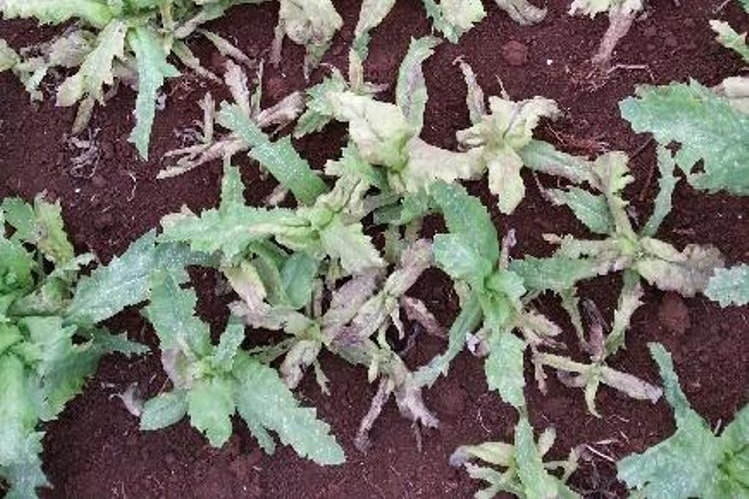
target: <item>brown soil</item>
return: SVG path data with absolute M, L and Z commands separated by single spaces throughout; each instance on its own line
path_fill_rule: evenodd
M 487 390 L 480 361 L 464 353 L 454 364 L 449 378 L 440 380 L 425 396 L 443 422 L 437 431 L 423 431 L 423 451 L 417 451 L 415 432 L 390 404 L 372 432 L 374 446 L 365 456 L 354 449 L 353 436 L 374 392 L 363 371 L 330 357 L 322 360 L 333 391 L 327 398 L 308 377 L 298 395 L 317 408 L 347 450 L 348 463 L 339 467 L 322 469 L 281 448 L 273 457 L 263 456 L 244 426 L 237 421 L 235 437 L 221 450 L 210 449 L 205 440 L 184 422 L 164 432 L 139 433 L 136 421 L 113 395 L 134 382 L 149 396 L 166 383 L 156 354 L 132 361 L 116 357 L 105 360 L 84 395 L 72 402 L 59 421 L 48 424 L 44 458 L 46 471 L 55 488 L 44 492 L 44 497 L 323 497 L 469 497 L 478 485 L 448 466 L 447 458 L 457 445 L 512 437 L 515 413 Z M 589 59 L 606 27 L 606 19 L 569 18 L 567 0 L 550 0 L 548 18 L 538 26 L 520 27 L 487 1 L 488 18 L 455 45 L 443 44 L 424 67 L 430 95 L 423 138 L 437 145 L 455 147 L 454 132 L 468 125 L 464 85 L 453 59 L 464 54 L 488 94 L 499 94 L 499 76 L 513 98 L 541 95 L 557 100 L 567 116 L 544 126 L 541 135 L 568 151 L 588 154 L 611 148 L 638 154 L 632 163 L 637 180 L 629 190 L 638 214 L 647 215 L 657 184 L 650 178 L 655 149 L 619 118 L 617 102 L 632 93 L 635 85 L 693 78 L 710 85 L 740 71 L 741 61 L 715 43 L 706 20 L 717 17 L 727 19 L 742 32 L 749 28 L 745 16 L 731 4 L 715 15 L 720 0 L 685 2 L 678 9 L 671 0 L 653 0 L 646 18 L 636 23 L 615 54 L 614 64 L 647 65 L 647 70 L 619 68 L 597 89 L 584 80 Z M 64 140 L 73 118 L 73 110 L 54 108 L 51 98 L 34 107 L 11 74 L 0 74 L 0 195 L 31 197 L 44 190 L 62 202 L 67 225 L 79 250 L 93 250 L 104 262 L 183 203 L 196 210 L 216 204 L 221 167 L 216 163 L 171 180 L 155 181 L 160 161 L 139 162 L 126 138 L 132 126 L 133 93 L 124 91 L 94 116 L 101 156 L 90 179 L 71 169 L 72 152 Z M 614 366 L 655 383 L 658 379 L 645 344 L 658 340 L 672 352 L 685 389 L 695 408 L 713 424 L 728 420 L 747 401 L 749 308 L 722 309 L 703 298 L 683 300 L 692 326 L 659 322 L 660 291 L 647 289 L 646 304 L 635 315 L 626 350 L 615 359 Z M 538 430 L 554 426 L 559 437 L 552 453 L 561 456 L 574 446 L 588 443 L 594 450 L 573 478 L 573 486 L 590 497 L 624 496 L 611 461 L 651 445 L 673 432 L 672 416 L 664 401 L 654 406 L 624 398 L 604 388 L 599 395 L 600 420 L 587 413 L 580 391 L 572 391 L 552 379 L 546 396 L 529 384 L 527 391 L 533 423 Z M 689 242 L 717 244 L 731 262 L 749 259 L 749 199 L 697 193 L 682 182 L 675 196 L 675 208 L 660 232 L 661 237 L 680 246 Z M 419 2 L 401 1 L 374 35 L 367 72 L 370 81 L 392 83 L 411 36 L 422 36 L 430 29 Z M 515 227 L 519 240 L 514 256 L 547 254 L 550 249 L 541 238 L 542 232 L 583 232 L 571 215 L 544 202 L 528 177 L 529 195 L 512 217 L 501 217 L 493 207 L 493 217 L 502 231 Z M 188 125 L 201 114 L 195 103 L 208 87 L 193 77 L 170 82 L 166 109 L 158 114 L 152 142 L 152 159 L 179 145 L 174 130 Z M 277 10 L 270 5 L 240 7 L 211 27 L 254 57 L 267 57 Z M 302 86 L 302 50 L 287 43 L 281 68 L 267 70 L 265 97 L 269 103 Z M 457 309 L 448 281 L 434 270 L 417 287 L 416 293 L 437 310 L 439 319 L 448 325 Z M 336 156 L 344 139 L 342 126 L 331 126 L 323 133 L 298 142 L 299 150 L 317 166 Z M 359 2 L 339 0 L 336 5 L 347 23 L 325 60 L 344 68 Z M 196 274 L 196 285 L 201 291 L 201 314 L 217 326 L 227 318 L 224 304 L 214 297 L 211 273 Z M 0 22 L 0 35 L 16 48 L 43 39 L 51 33 L 26 22 Z M 583 291 L 610 318 L 617 299 L 619 279 L 605 278 L 585 285 Z M 135 311 L 112 320 L 110 327 L 153 345 L 153 333 Z M 421 364 L 445 347 L 436 339 L 423 339 L 406 356 L 411 365 Z M 251 165 L 242 163 L 250 200 L 258 202 L 274 187 L 257 179 Z M 576 344 L 556 300 L 542 299 L 538 308 L 567 327 L 567 341 Z M 470 186 L 490 206 L 494 205 L 483 185 Z M 197 52 L 211 62 L 210 49 L 199 40 Z

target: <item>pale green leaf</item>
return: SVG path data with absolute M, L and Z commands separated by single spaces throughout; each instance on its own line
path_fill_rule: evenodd
M 138 91 L 135 110 L 136 124 L 128 140 L 136 145 L 142 159 L 148 159 L 148 153 L 151 131 L 155 115 L 158 93 L 166 78 L 179 76 L 178 70 L 167 62 L 167 56 L 161 42 L 150 28 L 139 26 L 130 31 L 127 38 L 128 43 L 135 54 L 138 72 Z
M 160 237 L 160 241 L 186 242 L 194 251 L 211 254 L 220 250 L 225 260 L 231 260 L 240 255 L 251 243 L 263 240 L 277 232 L 282 232 L 286 227 L 306 227 L 308 222 L 289 209 L 277 209 L 267 210 L 246 206 L 235 206 L 227 210 L 213 209 L 204 211 L 199 217 L 192 214 L 180 214 L 170 215 L 162 219 L 163 232 Z
M 291 191 L 299 202 L 303 204 L 312 204 L 318 196 L 328 190 L 325 184 L 294 148 L 288 136 L 273 143 L 268 137 L 242 110 L 238 105 L 231 105 L 223 103 L 217 117 L 218 121 L 221 125 L 237 134 L 251 148 L 250 156 L 266 168 L 280 184 Z
M 337 120 L 349 123 L 349 132 L 352 139 L 363 159 L 376 166 L 387 166 L 393 168 L 401 168 L 406 161 L 405 147 L 409 140 L 417 134 L 417 130 L 412 127 L 398 106 L 394 104 L 377 101 L 368 96 L 357 95 L 351 92 L 330 93 L 328 97 Z
M 446 39 L 453 43 L 457 43 L 459 39 L 477 23 L 483 19 L 486 14 L 480 0 L 440 0 L 439 3 L 435 0 L 423 0 L 424 5 L 428 16 L 433 20 L 434 29 L 444 35 Z
M 721 307 L 734 306 L 743 306 L 749 303 L 749 265 L 743 264 L 727 269 L 716 269 L 714 274 L 710 279 L 707 287 L 705 293 L 708 298 L 719 303 Z
M 384 261 L 380 256 L 378 251 L 372 243 L 370 237 L 363 232 L 363 227 L 361 223 L 356 223 L 345 225 L 337 219 L 320 232 L 321 243 L 326 253 L 333 258 L 339 259 L 342 267 L 347 273 L 354 274 L 360 273 L 367 269 L 384 266 Z
M 597 179 L 593 172 L 591 162 L 584 158 L 559 151 L 552 145 L 544 141 L 533 139 L 518 151 L 525 166 L 535 171 L 546 174 L 565 178 L 576 184 L 586 182 L 593 187 L 597 187 Z
M 746 41 L 747 33 L 740 34 L 733 29 L 727 22 L 711 20 L 710 25 L 713 30 L 717 35 L 717 41 L 723 46 L 736 52 L 743 58 L 745 63 L 749 62 L 749 46 Z
M 724 263 L 722 255 L 719 250 L 711 245 L 687 245 L 681 253 L 667 243 L 658 240 L 647 238 L 643 238 L 640 243 L 646 254 L 636 260 L 634 268 L 641 276 L 651 284 L 664 291 L 674 291 L 686 296 L 693 296 L 704 291 L 716 269 L 723 267 Z
M 487 159 L 488 177 L 488 184 L 490 192 L 498 196 L 498 204 L 500 212 L 504 214 L 510 214 L 514 211 L 525 196 L 525 188 L 523 180 L 521 176 L 521 170 L 523 166 L 522 160 L 518 154 L 513 150 L 508 147 L 500 151 L 496 151 Z
M 293 254 L 284 264 L 280 273 L 280 277 L 285 294 L 290 306 L 296 309 L 306 306 L 311 300 L 313 287 L 319 264 L 316 260 L 305 253 L 298 252 Z
M 279 21 L 279 28 L 294 42 L 307 48 L 306 67 L 316 66 L 329 46 L 335 34 L 344 25 L 341 17 L 336 11 L 331 0 L 280 0 Z
M 414 375 L 414 380 L 417 386 L 424 387 L 431 387 L 441 375 L 447 375 L 450 363 L 462 350 L 468 334 L 472 333 L 479 326 L 482 316 L 479 300 L 472 294 L 463 305 L 460 313 L 451 326 L 448 336 L 448 347 L 445 352 L 435 357 L 426 365 L 419 368 Z
M 733 194 L 749 195 L 749 117 L 734 109 L 727 100 L 719 98 L 709 89 L 692 80 L 689 84 L 674 83 L 668 86 L 658 87 L 642 86 L 637 89 L 637 97 L 624 100 L 620 105 L 622 116 L 629 121 L 636 132 L 651 132 L 659 143 L 666 145 L 677 141 L 681 146 L 675 157 L 676 162 L 688 175 L 688 180 L 694 187 L 712 192 L 723 190 Z M 704 162 L 700 172 L 692 171 L 699 160 Z
M 426 106 L 428 95 L 422 67 L 423 62 L 433 54 L 435 47 L 439 45 L 440 40 L 432 37 L 425 37 L 418 39 L 412 39 L 408 51 L 399 68 L 395 98 L 396 104 L 413 127 L 417 130 L 421 130 L 423 123 L 423 117 Z
M 346 90 L 348 85 L 339 72 L 335 72 L 331 75 L 326 77 L 319 84 L 309 87 L 306 91 L 306 108 L 303 114 L 299 118 L 293 133 L 294 137 L 299 138 L 312 133 L 322 131 L 325 126 L 333 119 L 334 111 L 331 104 L 328 99 L 328 93 L 342 92 Z
M 0 39 L 0 72 L 2 72 L 11 69 L 19 63 L 20 59 L 17 53 L 9 46 L 5 40 Z
M 570 6 L 569 13 L 573 15 L 581 14 L 593 17 L 600 13 L 609 12 L 620 9 L 623 14 L 628 14 L 640 11 L 644 8 L 643 0 L 574 0 Z
M 40 196 L 36 196 L 33 207 L 18 198 L 5 198 L 2 203 L 2 209 L 5 213 L 6 222 L 13 227 L 16 231 L 13 237 L 29 244 L 36 245 L 49 261 L 56 264 L 62 264 L 73 259 L 74 255 L 74 250 L 65 232 L 59 203 L 49 203 Z
M 103 28 L 113 18 L 110 8 L 99 0 L 4 0 L 0 5 L 0 11 L 6 19 L 17 18 L 34 18 L 43 23 L 50 24 L 59 24 L 72 19 L 81 18 L 98 28 Z
M 431 145 L 417 137 L 410 140 L 407 147 L 408 162 L 402 170 L 389 173 L 390 184 L 395 190 L 415 194 L 424 190 L 429 191 L 435 182 L 440 181 L 450 184 L 460 180 L 479 179 L 484 169 L 480 156 L 476 151 L 460 152 L 451 151 Z
M 253 433 L 266 436 L 265 443 L 270 443 L 267 438 L 266 428 L 276 432 L 283 443 L 291 445 L 300 456 L 311 459 L 319 464 L 341 464 L 346 460 L 343 450 L 329 432 L 329 426 L 316 418 L 316 410 L 309 408 L 300 407 L 298 402 L 280 378 L 275 370 L 243 355 L 236 361 L 234 371 L 239 384 L 237 390 L 237 410 Z M 266 450 L 272 452 L 272 447 L 266 446 Z
M 495 0 L 500 9 L 504 10 L 513 20 L 522 25 L 530 25 L 540 23 L 545 17 L 547 12 L 547 8 L 539 8 L 531 4 L 529 0 Z
M 643 236 L 653 237 L 657 232 L 666 216 L 670 213 L 672 206 L 672 196 L 679 179 L 674 176 L 675 163 L 670 151 L 663 146 L 659 145 L 657 149 L 657 161 L 660 174 L 659 185 L 659 191 L 655 200 L 653 213 L 640 233 Z
M 560 481 L 549 474 L 546 470 L 533 435 L 533 429 L 526 417 L 521 417 L 515 429 L 515 459 L 517 466 L 517 472 L 524 489 L 524 498 L 538 498 L 574 497 L 577 496 Z
M 239 321 L 230 319 L 224 332 L 221 336 L 218 344 L 215 349 L 213 356 L 213 365 L 218 369 L 225 371 L 231 371 L 233 367 L 233 362 L 240 349 L 241 345 L 245 338 L 245 325 Z
M 606 198 L 601 195 L 597 195 L 576 187 L 572 187 L 567 190 L 552 190 L 551 194 L 555 202 L 567 205 L 573 212 L 576 218 L 582 222 L 591 232 L 598 234 L 609 234 L 613 233 L 615 224 L 610 212 Z
M 67 78 L 59 87 L 57 93 L 57 106 L 71 106 L 88 95 L 100 102 L 103 102 L 103 88 L 105 84 L 111 86 L 114 82 L 113 64 L 116 58 L 123 59 L 124 55 L 125 43 L 128 26 L 123 20 L 112 20 L 98 35 L 95 47 L 86 57 L 76 74 Z
M 354 48 L 363 61 L 368 56 L 369 32 L 381 24 L 381 23 L 391 10 L 395 4 L 395 0 L 363 0 L 360 10 L 359 17 L 354 32 L 355 39 L 353 45 Z

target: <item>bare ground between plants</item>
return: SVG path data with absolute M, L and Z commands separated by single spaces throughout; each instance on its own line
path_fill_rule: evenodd
M 135 381 L 146 396 L 158 392 L 166 382 L 156 354 L 132 361 L 117 357 L 105 360 L 84 395 L 72 402 L 59 421 L 49 424 L 44 453 L 45 470 L 56 489 L 43 492 L 46 497 L 387 497 L 470 497 L 476 486 L 463 473 L 449 468 L 447 457 L 458 444 L 512 438 L 515 413 L 487 391 L 480 361 L 464 354 L 425 397 L 442 421 L 439 430 L 421 432 L 422 450 L 418 450 L 416 430 L 389 405 L 373 432 L 374 447 L 365 456 L 354 449 L 353 438 L 375 388 L 366 383 L 366 372 L 326 357 L 322 365 L 331 379 L 331 394 L 325 397 L 310 378 L 299 390 L 300 398 L 316 407 L 347 450 L 348 462 L 344 466 L 322 469 L 281 448 L 273 457 L 264 456 L 241 423 L 227 447 L 216 451 L 185 422 L 162 432 L 139 433 L 137 422 L 113 396 Z M 710 86 L 741 70 L 741 62 L 716 44 L 707 23 L 722 1 L 684 1 L 679 9 L 671 0 L 656 0 L 619 47 L 613 63 L 622 65 L 594 87 L 586 80 L 587 62 L 605 28 L 605 21 L 567 17 L 567 0 L 552 0 L 547 19 L 538 26 L 519 27 L 486 1 L 489 16 L 456 45 L 443 44 L 424 67 L 430 96 L 423 138 L 439 146 L 455 147 L 454 132 L 468 125 L 464 84 L 453 60 L 463 54 L 489 95 L 499 93 L 498 76 L 515 99 L 539 94 L 557 100 L 566 113 L 562 120 L 542 126 L 542 135 L 562 149 L 582 154 L 617 148 L 636 156 L 632 163 L 636 179 L 628 193 L 641 217 L 649 212 L 657 181 L 652 176 L 655 148 L 619 118 L 617 102 L 631 93 L 637 83 L 665 83 L 692 77 Z M 74 157 L 81 153 L 65 139 L 73 118 L 72 110 L 55 108 L 50 100 L 35 108 L 12 75 L 2 74 L 0 84 L 0 195 L 30 197 L 43 190 L 62 202 L 66 223 L 79 250 L 92 250 L 105 261 L 184 203 L 197 210 L 217 202 L 221 165 L 212 164 L 171 180 L 154 180 L 161 161 L 139 162 L 126 138 L 132 126 L 132 94 L 124 91 L 93 119 L 96 161 L 74 170 Z M 714 425 L 729 419 L 747 401 L 749 308 L 721 309 L 703 298 L 685 299 L 649 289 L 628 335 L 628 347 L 613 364 L 652 382 L 658 381 L 645 344 L 656 339 L 673 352 L 677 370 L 693 406 Z M 553 453 L 560 456 L 580 443 L 588 445 L 588 456 L 572 480 L 575 488 L 590 497 L 623 496 L 612 461 L 653 444 L 674 431 L 668 405 L 632 401 L 602 389 L 599 405 L 604 418 L 588 415 L 581 394 L 551 380 L 549 394 L 543 395 L 529 383 L 527 391 L 532 422 L 539 431 L 552 425 L 559 435 Z M 717 244 L 731 262 L 749 259 L 749 199 L 697 193 L 682 183 L 674 198 L 674 209 L 661 230 L 663 238 L 680 246 L 689 242 Z M 418 2 L 400 2 L 374 35 L 367 70 L 369 80 L 391 84 L 411 37 L 426 34 L 430 28 Z M 549 248 L 540 237 L 545 231 L 581 233 L 582 228 L 565 210 L 551 208 L 534 188 L 512 217 L 492 213 L 501 233 L 512 227 L 519 234 L 514 256 L 548 254 Z M 181 144 L 176 133 L 201 115 L 195 103 L 208 87 L 200 80 L 187 76 L 169 83 L 166 109 L 156 116 L 152 159 Z M 213 27 L 254 57 L 267 58 L 276 18 L 273 5 L 237 8 Z M 301 49 L 287 45 L 281 68 L 266 71 L 265 98 L 269 104 L 303 86 Z M 456 313 L 457 302 L 446 279 L 433 270 L 417 284 L 417 293 L 447 325 Z M 342 128 L 333 126 L 296 144 L 316 167 L 338 154 L 344 139 Z M 193 275 L 201 297 L 200 313 L 218 329 L 226 319 L 226 307 L 215 295 L 212 274 Z M 335 3 L 346 23 L 325 61 L 344 68 L 359 2 L 341 1 Z M 610 318 L 617 298 L 619 281 L 604 277 L 582 288 Z M 41 40 L 47 31 L 23 22 L 0 22 L 0 35 L 16 47 Z M 132 338 L 154 344 L 153 332 L 134 311 L 111 321 L 111 329 L 128 331 Z M 273 184 L 258 179 L 251 164 L 241 164 L 250 197 L 256 202 L 272 191 Z M 421 364 L 445 347 L 434 339 L 422 339 L 406 358 L 410 364 Z M 743 32 L 749 27 L 737 8 L 727 5 L 721 15 Z M 570 328 L 554 300 L 540 303 L 541 311 Z M 528 51 L 526 60 L 502 49 L 510 41 L 520 42 Z M 208 66 L 221 66 L 205 46 L 197 50 Z M 470 186 L 490 206 L 495 206 L 484 186 Z

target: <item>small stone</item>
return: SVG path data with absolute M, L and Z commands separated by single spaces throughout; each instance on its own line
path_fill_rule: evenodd
M 674 34 L 669 34 L 665 37 L 664 42 L 664 44 L 669 48 L 674 48 L 678 47 L 679 43 L 678 39 L 677 38 Z
M 645 28 L 643 32 L 643 36 L 646 38 L 652 38 L 656 37 L 658 33 L 658 29 L 654 26 L 650 26 L 650 27 Z
M 681 296 L 675 293 L 666 293 L 663 297 L 660 304 L 658 312 L 659 322 L 664 326 L 666 330 L 674 334 L 683 335 L 691 326 L 691 321 L 688 308 Z
M 527 62 L 529 53 L 528 47 L 522 43 L 514 40 L 513 40 L 503 45 L 501 50 L 502 56 L 509 65 L 516 67 L 524 66 Z

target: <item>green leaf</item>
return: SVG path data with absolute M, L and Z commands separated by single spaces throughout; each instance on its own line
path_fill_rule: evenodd
M 315 409 L 299 407 L 297 400 L 283 383 L 276 371 L 246 356 L 241 356 L 236 361 L 234 371 L 241 388 L 237 392 L 237 409 L 254 435 L 258 436 L 266 451 L 273 452 L 272 441 L 267 437 L 266 428 L 277 433 L 284 444 L 291 445 L 300 456 L 309 458 L 319 464 L 327 465 L 344 463 L 345 459 L 343 450 L 329 433 L 329 426 L 316 418 Z
M 144 310 L 144 314 L 152 324 L 160 340 L 160 347 L 162 351 L 176 349 L 181 351 L 191 358 L 207 355 L 210 348 L 210 327 L 194 315 L 197 298 L 194 291 L 180 288 L 179 284 L 172 274 L 157 270 L 151 277 L 151 292 L 150 301 Z
M 142 158 L 148 160 L 148 154 L 151 131 L 155 115 L 158 92 L 163 85 L 166 78 L 179 76 L 178 70 L 167 62 L 167 54 L 164 50 L 161 42 L 148 27 L 137 26 L 128 35 L 127 40 L 135 55 L 138 71 L 138 92 L 135 111 L 136 124 L 128 140 L 135 144 Z
M 284 291 L 289 303 L 295 309 L 299 309 L 307 305 L 311 301 L 313 287 L 319 264 L 316 260 L 305 253 L 297 252 L 292 255 L 284 264 L 280 275 Z
M 112 259 L 108 265 L 98 267 L 91 272 L 90 276 L 82 278 L 76 289 L 66 317 L 66 322 L 87 325 L 98 323 L 112 317 L 127 307 L 143 302 L 148 298 L 150 274 L 156 269 L 169 273 L 181 282 L 185 281 L 188 277 L 183 267 L 194 264 L 205 265 L 211 260 L 204 255 L 191 252 L 186 246 L 169 243 L 156 245 L 156 237 L 155 230 L 147 233 L 131 244 L 125 253 Z
M 605 197 L 601 195 L 596 195 L 580 188 L 572 187 L 567 190 L 556 190 L 550 191 L 556 203 L 557 202 L 566 204 L 573 212 L 576 218 L 582 222 L 589 230 L 597 234 L 610 234 L 614 232 L 614 227 L 615 223 L 609 210 L 607 201 Z
M 576 184 L 587 182 L 593 187 L 597 187 L 597 180 L 593 172 L 591 162 L 586 159 L 559 151 L 552 145 L 544 141 L 532 139 L 518 152 L 525 166 L 535 171 L 546 174 L 563 177 Z
M 503 401 L 507 402 L 517 409 L 525 406 L 525 400 L 523 390 L 525 385 L 523 360 L 525 347 L 525 342 L 509 332 L 501 332 L 490 342 L 490 351 L 485 363 L 485 372 L 488 386 L 490 390 L 498 390 Z
M 670 151 L 663 146 L 659 145 L 657 149 L 657 161 L 660 174 L 659 185 L 659 190 L 654 203 L 654 210 L 651 216 L 642 230 L 641 235 L 644 236 L 653 237 L 657 232 L 666 216 L 669 214 L 672 208 L 672 196 L 679 179 L 674 176 L 675 163 Z
M 745 63 L 749 62 L 749 47 L 746 41 L 747 33 L 739 34 L 727 23 L 722 21 L 711 20 L 710 25 L 714 32 L 718 35 L 717 40 L 721 45 L 738 53 L 743 59 Z
M 187 413 L 187 401 L 185 393 L 181 391 L 173 391 L 159 394 L 155 397 L 145 402 L 141 416 L 140 423 L 140 430 L 145 431 L 149 431 L 161 429 L 172 425 L 180 421 Z
M 744 481 L 745 477 L 731 469 L 731 463 L 743 459 L 733 446 L 734 427 L 730 424 L 722 437 L 716 437 L 701 417 L 691 407 L 680 387 L 678 378 L 674 371 L 670 354 L 659 344 L 649 344 L 651 354 L 658 364 L 664 384 L 664 391 L 667 399 L 674 409 L 677 426 L 676 432 L 669 438 L 648 449 L 644 453 L 628 456 L 617 463 L 618 477 L 641 496 L 656 499 L 685 499 L 693 497 L 728 497 L 745 495 L 749 489 Z M 738 418 L 746 417 L 746 411 L 742 411 Z
M 431 387 L 441 375 L 446 375 L 451 361 L 461 352 L 465 343 L 467 335 L 473 332 L 480 324 L 482 313 L 479 300 L 472 294 L 463 305 L 461 310 L 458 316 L 453 323 L 448 334 L 448 347 L 445 352 L 435 357 L 426 365 L 419 368 L 414 375 L 414 379 L 417 386 L 422 387 Z
M 580 281 L 598 276 L 600 266 L 597 262 L 585 259 L 578 259 L 555 256 L 557 257 L 545 258 L 527 257 L 521 260 L 514 260 L 510 262 L 509 269 L 522 277 L 526 289 L 538 292 L 553 291 L 558 293 L 572 288 Z
M 95 269 L 89 277 L 83 278 L 76 289 L 67 317 L 68 322 L 80 324 L 94 324 L 110 318 L 128 306 L 143 302 L 148 297 L 148 278 L 154 267 L 156 253 L 155 244 L 156 236 L 154 231 L 146 234 L 133 243 L 123 255 L 114 257 L 108 265 Z
M 113 63 L 115 58 L 124 59 L 125 40 L 128 29 L 127 24 L 121 20 L 113 20 L 98 34 L 95 48 L 86 56 L 77 73 L 69 77 L 58 87 L 57 96 L 57 106 L 71 106 L 87 96 L 91 97 L 102 103 L 104 99 L 103 88 L 105 84 L 111 86 L 114 82 Z
M 749 265 L 744 264 L 726 269 L 716 269 L 714 274 L 710 279 L 705 293 L 708 298 L 719 303 L 721 307 L 734 306 L 743 306 L 749 303 Z
M 3 200 L 2 209 L 5 214 L 6 222 L 16 230 L 13 238 L 38 247 L 50 262 L 60 264 L 72 260 L 74 256 L 74 250 L 65 232 L 59 203 L 49 203 L 40 196 L 36 196 L 33 207 L 18 198 L 7 198 Z
M 577 496 L 557 479 L 549 474 L 546 470 L 533 435 L 533 429 L 526 417 L 521 417 L 515 429 L 515 459 L 517 466 L 517 472 L 524 489 L 524 496 L 528 498 L 549 498 Z
M 435 261 L 451 278 L 459 280 L 480 282 L 492 272 L 493 263 L 487 259 L 474 247 L 467 242 L 460 234 L 437 234 L 434 239 L 433 249 Z
M 395 99 L 396 103 L 412 126 L 417 130 L 421 130 L 423 125 L 423 117 L 428 97 L 426 84 L 424 78 L 422 67 L 423 62 L 433 54 L 435 47 L 439 45 L 440 40 L 432 37 L 424 37 L 419 39 L 411 39 L 408 51 L 399 68 Z
M 622 116 L 629 121 L 636 132 L 651 132 L 661 144 L 666 145 L 673 141 L 682 144 L 675 157 L 676 162 L 688 175 L 689 182 L 696 188 L 713 192 L 721 190 L 740 195 L 749 195 L 749 146 L 749 117 L 732 108 L 729 102 L 718 97 L 709 89 L 692 80 L 689 84 L 674 83 L 668 86 L 658 87 L 642 86 L 637 89 L 637 97 L 625 99 L 620 105 Z M 693 172 L 694 167 L 700 159 L 704 162 L 702 172 Z
M 274 233 L 282 233 L 288 228 L 304 228 L 308 226 L 308 222 L 289 209 L 276 209 L 268 210 L 246 206 L 237 206 L 225 210 L 219 209 L 205 210 L 199 217 L 192 214 L 182 214 L 168 215 L 162 219 L 163 232 L 160 237 L 161 241 L 183 242 L 188 244 L 193 251 L 211 254 L 220 251 L 224 259 L 232 260 L 245 251 L 250 244 L 264 240 Z
M 433 197 L 443 214 L 450 233 L 460 237 L 465 244 L 473 248 L 479 255 L 493 264 L 499 258 L 499 247 L 496 229 L 486 209 L 478 199 L 470 196 L 463 186 L 441 183 L 436 183 L 431 192 Z
M 49 317 L 29 317 L 19 320 L 19 328 L 26 333 L 28 339 L 22 347 L 18 347 L 17 352 L 25 348 L 26 361 L 34 365 L 35 372 L 44 380 L 39 387 L 39 394 L 42 404 L 38 415 L 45 420 L 54 419 L 62 410 L 67 402 L 80 393 L 87 376 L 93 373 L 104 350 L 91 343 L 75 345 L 73 339 L 76 330 L 75 326 L 64 327 L 61 317 L 53 316 Z
M 328 98 L 328 94 L 332 92 L 344 92 L 347 88 L 347 83 L 339 73 L 335 72 L 331 75 L 326 77 L 319 84 L 309 87 L 306 91 L 306 108 L 303 114 L 299 118 L 293 134 L 296 139 L 312 133 L 322 131 L 325 126 L 333 119 L 334 111 Z
M 233 361 L 239 351 L 241 345 L 245 338 L 245 325 L 236 319 L 230 319 L 224 332 L 221 336 L 218 345 L 215 349 L 213 356 L 213 364 L 216 368 L 227 372 L 233 370 Z
M 201 380 L 191 387 L 187 394 L 187 411 L 192 425 L 204 433 L 213 447 L 221 447 L 228 440 L 232 433 L 232 426 L 231 417 L 235 411 L 235 403 L 234 399 L 235 383 L 230 378 L 214 377 L 209 380 Z M 249 389 L 253 385 L 247 385 Z
M 275 142 L 271 142 L 269 138 L 242 110 L 240 106 L 222 103 L 220 111 L 217 116 L 218 121 L 221 125 L 237 134 L 251 148 L 250 156 L 266 168 L 280 184 L 291 191 L 300 203 L 308 205 L 312 204 L 318 196 L 328 190 L 326 185 L 294 148 L 289 137 L 285 137 Z

